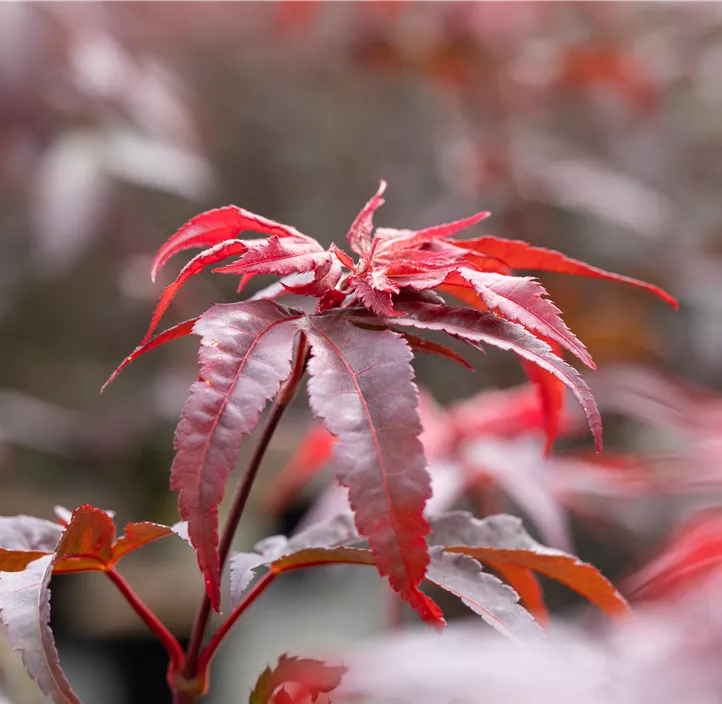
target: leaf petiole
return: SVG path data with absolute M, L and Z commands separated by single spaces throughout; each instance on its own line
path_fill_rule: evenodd
M 184 655 L 180 642 L 176 639 L 137 595 L 126 581 L 113 567 L 104 571 L 131 606 L 166 649 L 170 659 L 170 670 L 175 671 L 183 667 Z

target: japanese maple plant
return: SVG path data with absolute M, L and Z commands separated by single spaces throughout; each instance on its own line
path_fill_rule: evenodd
M 452 593 L 501 634 L 514 639 L 540 636 L 543 630 L 526 607 L 538 599 L 534 571 L 564 582 L 613 616 L 629 612 L 625 600 L 599 572 L 571 555 L 537 544 L 511 515 L 476 517 L 460 511 L 429 517 L 425 511 L 432 490 L 420 434 L 419 398 L 411 364 L 415 350 L 462 360 L 456 351 L 418 336 L 421 331 L 440 331 L 478 350 L 486 344 L 516 353 L 541 396 L 548 446 L 558 430 L 564 386 L 569 388 L 580 404 L 599 450 L 602 444 L 600 415 L 583 376 L 561 358 L 564 351 L 595 368 L 586 347 L 569 330 L 538 280 L 512 274 L 516 270 L 544 270 L 620 281 L 647 289 L 675 306 L 675 300 L 653 285 L 600 270 L 554 251 L 491 236 L 455 240 L 459 233 L 485 219 L 488 213 L 417 231 L 372 227 L 385 187 L 384 182 L 352 223 L 346 239 L 357 259 L 333 243 L 328 249 L 297 230 L 231 205 L 203 213 L 189 221 L 162 246 L 152 265 L 152 279 L 175 253 L 202 248 L 163 292 L 144 340 L 111 377 L 144 352 L 192 333 L 200 337 L 200 376 L 191 386 L 176 432 L 169 487 L 178 493 L 180 523 L 170 527 L 148 522 L 130 523 L 118 540 L 111 513 L 85 505 L 52 521 L 24 516 L 0 519 L 0 616 L 11 646 L 20 652 L 29 674 L 54 702 L 79 702 L 62 671 L 49 624 L 50 581 L 53 574 L 95 570 L 106 574 L 169 652 L 168 683 L 176 703 L 191 703 L 208 691 L 210 662 L 235 622 L 272 581 L 285 572 L 335 563 L 371 564 L 428 625 L 441 630 L 445 623 L 441 609 L 421 587 L 428 582 Z M 350 513 L 310 527 L 293 537 L 262 541 L 252 552 L 231 554 L 232 542 L 269 442 L 305 375 L 311 409 L 333 437 L 337 481 L 348 489 Z M 118 573 L 117 563 L 127 553 L 174 532 L 189 540 L 206 586 L 185 651 Z M 238 294 L 253 276 L 273 274 L 282 279 L 244 301 L 213 305 L 203 314 L 154 335 L 157 325 L 177 292 L 189 279 L 207 268 L 239 278 Z M 317 701 L 337 686 L 344 668 L 283 656 L 275 670 L 265 670 L 250 698 L 255 704 Z M 253 433 L 267 404 L 271 407 L 251 458 L 236 487 L 224 525 L 219 531 L 219 509 L 244 436 Z M 205 638 L 211 610 L 221 611 L 223 571 L 230 565 L 230 605 L 220 629 Z M 287 292 L 308 298 L 312 305 L 296 309 L 276 301 Z M 260 233 L 265 237 L 239 239 L 242 232 Z M 506 584 L 483 567 L 490 567 Z

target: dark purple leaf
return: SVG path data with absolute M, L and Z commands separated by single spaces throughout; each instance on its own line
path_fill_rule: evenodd
M 256 301 L 214 306 L 201 316 L 193 331 L 202 337 L 199 359 L 201 367 L 199 379 L 191 387 L 175 437 L 176 456 L 171 471 L 171 489 L 180 492 L 179 507 L 181 518 L 188 521 L 189 535 L 214 608 L 218 609 L 220 601 L 220 567 L 218 555 L 218 507 L 223 498 L 226 482 L 236 463 L 243 435 L 253 432 L 265 404 L 276 395 L 282 383 L 290 374 L 294 338 L 299 330 L 292 322 L 295 317 L 292 312 L 271 301 Z
M 399 334 L 386 330 L 364 330 L 335 314 L 304 317 L 299 323 L 310 341 L 312 356 L 308 366 L 310 377 L 308 385 L 311 408 L 316 416 L 323 419 L 330 432 L 338 438 L 334 452 L 337 476 L 341 484 L 349 488 L 349 497 L 359 532 L 368 538 L 380 573 L 388 577 L 392 586 L 431 624 L 444 623 L 438 606 L 418 589 L 429 560 L 425 537 L 430 529 L 422 511 L 430 495 L 430 481 L 419 436 L 421 429 L 418 413 L 418 393 L 413 381 L 410 350 Z

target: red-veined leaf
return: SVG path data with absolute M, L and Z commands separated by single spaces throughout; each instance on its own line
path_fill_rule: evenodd
M 218 507 L 224 495 L 226 482 L 236 463 L 243 435 L 253 432 L 265 404 L 276 395 L 282 383 L 290 375 L 294 338 L 297 334 L 293 313 L 271 301 L 256 301 L 212 306 L 196 323 L 194 332 L 202 337 L 199 359 L 201 368 L 199 378 L 191 387 L 175 437 L 176 456 L 171 469 L 171 489 L 179 492 L 179 510 L 182 519 L 188 521 L 189 534 L 214 609 L 218 610 L 220 601 L 220 566 L 218 554 Z
M 38 685 L 44 694 L 57 704 L 80 704 L 80 700 L 73 691 L 60 666 L 58 655 L 50 625 L 50 592 L 49 587 L 52 571 L 52 555 L 47 555 L 30 563 L 25 570 L 18 572 L 8 572 L 0 574 L 0 619 L 11 647 L 21 654 L 23 663 L 29 675 Z
M 352 275 L 349 280 L 350 287 L 358 297 L 365 307 L 374 313 L 383 317 L 391 317 L 395 315 L 392 302 L 391 293 L 386 291 L 381 291 L 375 288 L 366 280 Z
M 310 295 L 319 297 L 333 290 L 340 280 L 342 275 L 342 270 L 340 265 L 336 258 L 329 256 L 323 262 L 316 266 L 313 279 L 305 283 L 292 284 L 291 282 L 280 282 L 285 289 L 291 293 L 298 295 Z M 336 291 L 342 300 L 346 295 L 339 291 Z
M 160 248 L 153 261 L 151 273 L 151 277 L 154 282 L 159 271 L 172 256 L 187 249 L 200 247 L 207 248 L 236 237 L 243 231 L 248 231 L 279 236 L 298 236 L 302 234 L 293 228 L 254 214 L 235 206 L 226 206 L 199 214 L 185 224 Z
M 388 228 L 377 228 L 374 238 L 381 240 L 377 250 L 378 254 L 391 257 L 411 249 L 416 249 L 430 242 L 455 236 L 459 232 L 480 222 L 490 216 L 490 212 L 480 212 L 472 216 L 456 221 L 426 228 L 418 231 Z
M 520 324 L 526 329 L 541 337 L 550 339 L 569 351 L 592 369 L 597 368 L 586 348 L 569 329 L 560 316 L 561 311 L 548 299 L 543 297 L 548 293 L 537 281 L 530 277 L 518 277 L 485 272 L 479 272 L 463 267 L 458 270 L 458 274 L 452 274 L 449 283 L 459 283 L 459 279 L 468 281 L 478 294 L 488 310 L 495 312 L 507 319 Z
M 496 515 L 482 520 L 476 519 L 468 512 L 458 511 L 441 516 L 433 520 L 432 544 L 443 546 L 445 551 L 467 555 L 491 566 L 502 563 L 528 568 L 562 583 L 586 598 L 612 617 L 626 616 L 631 613 L 628 604 L 610 582 L 594 567 L 569 554 L 539 544 L 526 532 L 520 519 L 505 515 Z
M 413 381 L 410 350 L 399 334 L 386 330 L 363 329 L 334 314 L 302 318 L 301 325 L 309 340 L 313 354 L 308 367 L 310 375 L 308 386 L 311 407 L 316 416 L 323 419 L 330 432 L 338 438 L 334 453 L 337 476 L 341 484 L 348 487 L 350 500 L 359 532 L 368 538 L 380 573 L 388 577 L 391 584 L 430 624 L 444 623 L 439 607 L 418 589 L 429 559 L 425 538 L 430 528 L 423 514 L 425 504 L 430 495 L 430 481 L 419 436 L 422 431 L 418 414 L 418 393 Z
M 261 243 L 259 247 L 247 252 L 238 260 L 228 265 L 214 269 L 214 273 L 256 275 L 273 274 L 283 276 L 293 273 L 301 273 L 312 270 L 330 259 L 330 254 L 326 251 L 312 238 L 271 237 Z
M 439 287 L 453 271 L 457 268 L 457 264 L 434 267 L 426 267 L 413 263 L 397 262 L 382 268 L 385 274 L 397 288 L 411 288 L 418 291 L 422 291 Z
M 310 659 L 301 659 L 284 655 L 280 656 L 278 664 L 273 670 L 266 668 L 260 676 L 249 698 L 249 704 L 272 704 L 274 693 L 287 684 L 292 683 L 301 686 L 303 696 L 315 702 L 320 693 L 328 693 L 338 687 L 346 670 L 344 666 L 330 666 L 321 661 Z M 301 703 L 301 699 L 292 698 L 286 692 L 287 701 Z
M 262 503 L 271 514 L 276 515 L 283 511 L 293 498 L 307 482 L 331 460 L 334 441 L 334 437 L 328 432 L 321 422 L 312 427 L 297 447 L 294 453 L 287 463 L 275 478 L 265 493 Z
M 175 280 L 165 288 L 155 309 L 148 329 L 142 341 L 141 346 L 148 341 L 158 325 L 163 315 L 180 289 L 189 279 L 198 274 L 208 267 L 230 257 L 247 251 L 248 244 L 240 240 L 226 240 L 213 247 L 202 252 L 188 262 L 183 268 Z
M 625 585 L 627 593 L 647 599 L 657 599 L 671 596 L 698 585 L 703 578 L 722 567 L 722 515 L 705 512 L 681 526 L 670 539 L 660 554 L 628 580 Z
M 371 250 L 371 235 L 373 228 L 373 214 L 385 202 L 382 197 L 387 185 L 385 181 L 382 180 L 377 192 L 367 203 L 354 220 L 347 234 L 347 239 L 352 250 L 364 258 L 370 254 Z
M 578 372 L 555 355 L 549 346 L 519 325 L 499 318 L 491 313 L 464 308 L 422 303 L 405 302 L 397 306 L 397 315 L 393 319 L 394 324 L 432 330 L 443 331 L 457 338 L 474 343 L 485 342 L 505 350 L 513 351 L 520 357 L 536 364 L 558 378 L 571 389 L 581 406 L 587 418 L 598 450 L 602 450 L 601 419 L 593 397 L 588 387 Z
M 274 299 L 292 292 L 293 286 L 303 286 L 311 283 L 314 278 L 314 272 L 307 272 L 291 274 L 276 281 L 261 289 L 247 299 L 248 301 L 261 300 L 269 300 Z
M 352 258 L 346 253 L 342 250 L 333 242 L 330 246 L 329 250 L 338 260 L 341 264 L 352 271 L 356 271 L 356 266 Z
M 126 357 L 101 388 L 101 395 L 109 384 L 114 381 L 125 367 L 140 356 L 153 349 L 161 345 L 171 341 L 191 334 L 195 325 L 199 318 L 195 318 L 182 322 L 160 333 L 135 349 L 130 355 Z
M 450 554 L 437 547 L 431 550 L 431 561 L 426 576 L 427 581 L 432 583 L 460 598 L 464 604 L 477 614 L 488 624 L 503 635 L 514 640 L 519 640 L 531 637 L 536 638 L 542 636 L 542 631 L 529 612 L 518 603 L 519 598 L 512 588 L 503 584 L 498 578 L 485 572 L 476 560 L 465 555 Z
M 657 286 L 636 279 L 606 271 L 577 260 L 572 259 L 557 251 L 533 246 L 521 240 L 508 240 L 491 236 L 485 236 L 478 239 L 455 241 L 454 245 L 482 255 L 497 258 L 513 269 L 525 269 L 555 272 L 621 282 L 650 291 L 672 306 L 676 309 L 678 305 L 676 299 Z

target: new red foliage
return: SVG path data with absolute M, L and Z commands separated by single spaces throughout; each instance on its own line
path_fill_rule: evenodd
M 511 516 L 495 516 L 480 522 L 464 512 L 426 518 L 433 487 L 427 465 L 455 452 L 470 435 L 545 431 L 549 446 L 562 424 L 562 384 L 570 388 L 582 407 L 599 450 L 602 424 L 595 401 L 581 375 L 560 357 L 563 348 L 594 369 L 590 354 L 565 324 L 539 281 L 512 275 L 513 269 L 540 269 L 621 281 L 650 290 L 675 306 L 675 299 L 654 286 L 603 271 L 548 250 L 488 236 L 473 240 L 453 240 L 460 232 L 488 217 L 487 213 L 416 231 L 373 227 L 373 214 L 383 203 L 385 181 L 353 222 L 346 238 L 358 262 L 333 244 L 327 249 L 295 229 L 231 205 L 200 214 L 178 230 L 158 252 L 152 265 L 152 279 L 176 252 L 203 247 L 163 292 L 143 342 L 123 361 L 109 382 L 131 361 L 166 342 L 194 333 L 200 336 L 199 377 L 190 388 L 175 435 L 175 455 L 170 479 L 184 524 L 171 528 L 147 522 L 129 524 L 119 540 L 111 514 L 86 505 L 61 518 L 62 526 L 23 517 L 0 519 L 0 618 L 13 648 L 21 652 L 29 673 L 57 704 L 78 702 L 60 668 L 49 624 L 49 582 L 52 572 L 100 571 L 106 574 L 165 647 L 170 660 L 168 680 L 177 702 L 192 703 L 208 690 L 208 665 L 230 628 L 276 576 L 292 570 L 338 563 L 373 565 L 430 626 L 445 624 L 440 607 L 420 589 L 424 581 L 455 595 L 496 630 L 514 639 L 544 637 L 533 615 L 547 618 L 535 571 L 564 583 L 612 615 L 629 613 L 625 600 L 595 568 L 564 552 L 539 545 Z M 327 430 L 316 430 L 291 476 L 296 485 L 333 454 L 337 478 L 347 490 L 352 514 L 312 528 L 289 540 L 276 537 L 231 558 L 231 613 L 203 649 L 211 609 L 219 610 L 221 579 L 232 541 L 268 444 L 306 371 L 311 409 Z M 456 352 L 402 329 L 443 332 L 479 351 L 483 342 L 517 354 L 540 393 L 511 392 L 484 404 L 459 404 L 445 412 L 425 404 L 423 428 L 412 364 L 414 350 L 434 353 L 467 364 Z M 207 588 L 185 651 L 116 571 L 115 564 L 123 555 L 174 532 L 189 539 Z M 230 256 L 240 258 L 214 272 L 239 276 L 238 293 L 254 275 L 275 274 L 283 279 L 246 301 L 214 305 L 198 317 L 151 336 L 179 290 L 189 279 Z M 337 688 L 343 669 L 283 656 L 275 670 L 265 671 L 251 697 L 252 704 L 300 704 Z M 223 532 L 219 537 L 219 508 L 245 436 L 253 432 L 267 403 L 274 403 L 247 470 L 236 491 Z M 272 300 L 288 292 L 317 299 L 314 312 L 299 311 Z M 468 306 L 449 306 L 441 294 L 453 294 Z M 291 484 L 273 501 L 280 507 L 296 486 Z M 239 240 L 243 231 L 265 234 L 263 238 Z M 511 586 L 483 570 L 488 565 Z

